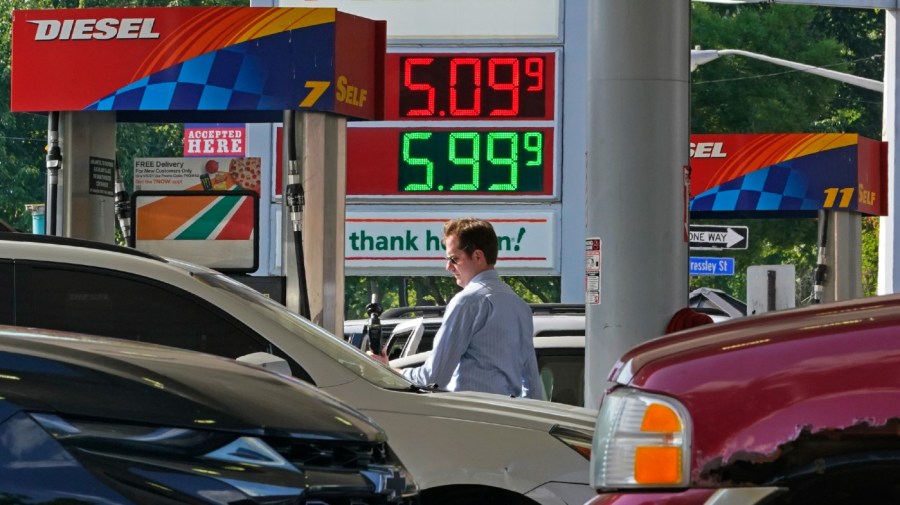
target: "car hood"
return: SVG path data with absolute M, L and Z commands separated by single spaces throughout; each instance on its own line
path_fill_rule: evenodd
M 27 336 L 13 328 L 0 328 L 0 378 L 0 396 L 21 409 L 167 426 L 232 431 L 251 435 L 357 441 L 384 441 L 383 431 L 359 412 L 299 381 L 223 358 L 165 347 L 112 339 L 94 338 L 28 330 Z
M 400 393 L 395 394 L 416 395 L 418 401 L 403 402 L 406 414 L 448 418 L 516 427 L 544 431 L 556 425 L 564 426 L 593 432 L 597 416 L 597 410 L 538 400 L 519 398 L 512 398 L 501 395 L 487 393 L 467 392 Z
M 677 378 L 678 370 L 689 370 L 692 378 L 715 377 L 730 371 L 721 369 L 716 364 L 728 362 L 728 367 L 735 367 L 733 356 L 737 353 L 764 352 L 766 348 L 821 336 L 845 333 L 852 338 L 847 325 L 881 325 L 900 318 L 900 295 L 888 295 L 791 309 L 744 317 L 725 322 L 701 326 L 654 339 L 634 347 L 623 355 L 614 366 L 609 376 L 610 380 L 621 384 L 644 385 L 653 376 L 656 383 L 662 383 L 664 377 Z M 754 362 L 755 374 L 762 375 L 769 364 Z

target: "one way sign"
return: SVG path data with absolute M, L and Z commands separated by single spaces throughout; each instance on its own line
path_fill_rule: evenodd
M 689 234 L 690 248 L 693 249 L 719 250 L 726 249 L 747 249 L 748 245 L 748 228 L 744 226 L 693 225 L 691 225 Z

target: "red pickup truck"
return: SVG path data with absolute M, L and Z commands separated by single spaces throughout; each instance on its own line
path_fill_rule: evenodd
M 609 378 L 615 383 L 602 398 L 594 439 L 591 466 L 592 485 L 601 493 L 585 505 L 803 505 L 900 504 L 900 295 L 889 295 L 769 313 L 687 330 L 640 344 L 625 354 L 614 367 Z

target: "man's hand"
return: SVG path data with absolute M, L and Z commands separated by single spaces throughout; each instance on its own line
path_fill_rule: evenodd
M 402 375 L 401 369 L 390 367 L 389 359 L 385 353 L 376 354 L 370 350 L 367 350 L 366 353 L 367 356 L 375 361 L 382 363 L 390 368 L 391 370 L 400 375 Z
M 366 351 L 366 353 L 370 358 L 374 360 L 382 363 L 389 366 L 389 360 L 387 356 L 383 353 L 377 354 L 370 350 Z

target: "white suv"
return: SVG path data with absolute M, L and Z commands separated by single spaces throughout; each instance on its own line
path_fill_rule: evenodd
M 577 406 L 584 406 L 584 363 L 585 329 L 584 306 L 572 306 L 568 309 L 563 309 L 561 304 L 556 312 L 545 312 L 534 308 L 534 344 L 538 366 L 543 384 L 544 398 L 549 401 Z M 391 366 L 397 368 L 420 366 L 425 362 L 432 347 L 435 334 L 440 325 L 440 318 L 421 318 L 411 321 L 405 321 L 395 326 L 386 344 Z
M 307 381 L 370 416 L 386 430 L 391 445 L 418 481 L 424 505 L 477 504 L 491 505 L 582 504 L 595 494 L 589 483 L 589 454 L 597 411 L 535 400 L 509 398 L 490 394 L 436 392 L 417 387 L 384 366 L 367 358 L 361 351 L 246 286 L 218 272 L 179 261 L 160 258 L 130 249 L 84 241 L 15 233 L 0 233 L 0 323 L 42 327 L 152 342 L 234 358 L 263 351 L 286 359 L 294 376 Z

